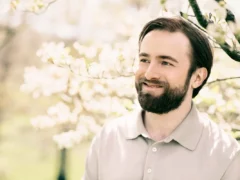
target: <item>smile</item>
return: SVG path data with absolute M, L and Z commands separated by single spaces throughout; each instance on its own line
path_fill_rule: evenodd
M 158 90 L 163 88 L 163 86 L 155 84 L 142 83 L 144 84 L 142 86 L 143 90 L 148 91 L 153 91 Z
M 151 88 L 162 88 L 163 86 L 157 84 L 143 83 L 143 85 Z

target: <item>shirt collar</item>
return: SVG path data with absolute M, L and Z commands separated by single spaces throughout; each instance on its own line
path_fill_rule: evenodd
M 184 147 L 190 150 L 194 150 L 196 147 L 201 137 L 204 125 L 202 120 L 200 114 L 193 103 L 192 102 L 192 107 L 190 111 L 186 117 L 177 127 L 177 128 L 163 141 L 167 143 L 173 140 L 174 140 Z M 145 137 L 149 137 L 149 136 L 145 128 L 143 123 L 142 116 L 143 110 L 139 109 L 137 109 L 132 113 L 131 118 L 126 120 L 127 124 L 127 130 L 125 134 L 127 140 L 128 139 L 134 139 L 141 135 Z
M 126 119 L 127 127 L 125 134 L 126 139 L 134 139 L 141 135 L 145 137 L 149 137 L 147 132 L 144 126 L 142 116 L 143 110 L 139 108 L 137 108 L 137 109 L 133 111 L 129 117 L 131 117 Z
M 203 130 L 204 126 L 204 122 L 200 114 L 194 104 L 192 102 L 192 107 L 190 111 L 186 117 L 177 127 L 170 135 L 166 140 L 168 142 L 169 142 L 173 139 L 186 148 L 190 150 L 194 150 L 196 148 L 199 141 L 202 135 Z

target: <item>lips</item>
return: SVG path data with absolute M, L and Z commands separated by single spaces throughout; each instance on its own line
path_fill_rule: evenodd
M 162 88 L 163 86 L 162 85 L 149 83 L 144 82 L 143 84 L 149 87 L 156 88 Z

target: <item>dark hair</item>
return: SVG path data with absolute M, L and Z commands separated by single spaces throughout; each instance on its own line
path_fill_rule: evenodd
M 147 23 L 143 28 L 140 34 L 139 39 L 139 47 L 145 35 L 151 31 L 156 30 L 165 30 L 171 32 L 181 32 L 189 39 L 191 47 L 190 52 L 191 65 L 188 74 L 190 78 L 192 74 L 197 68 L 205 67 L 207 69 L 208 73 L 207 78 L 203 81 L 202 85 L 197 88 L 193 90 L 193 94 L 192 97 L 194 98 L 199 92 L 206 82 L 210 75 L 213 62 L 213 53 L 208 39 L 206 35 L 190 23 L 180 17 L 170 18 L 162 17 L 153 20 Z

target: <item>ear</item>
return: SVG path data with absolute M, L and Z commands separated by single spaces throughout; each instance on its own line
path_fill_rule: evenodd
M 192 82 L 192 88 L 195 88 L 193 89 L 197 88 L 202 85 L 203 82 L 206 78 L 208 74 L 208 72 L 206 68 L 202 67 L 203 68 L 198 68 L 194 73 L 192 79 L 193 77 Z

